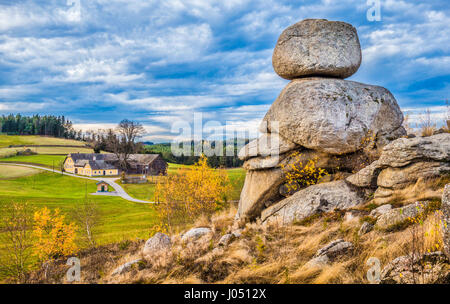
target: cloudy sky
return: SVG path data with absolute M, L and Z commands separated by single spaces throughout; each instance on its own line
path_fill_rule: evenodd
M 179 120 L 192 121 L 194 112 L 202 112 L 204 122 L 212 120 L 223 124 L 227 121 L 236 128 L 256 127 L 267 110 L 287 82 L 274 73 L 271 63 L 271 55 L 278 36 L 287 26 L 306 18 L 322 18 L 349 22 L 357 28 L 363 52 L 363 62 L 358 72 L 349 79 L 384 86 L 393 93 L 403 110 L 413 114 L 430 108 L 438 121 L 445 115 L 445 100 L 450 98 L 450 5 L 447 0 L 408 1 L 381 0 L 381 21 L 368 22 L 366 12 L 371 6 L 364 0 L 285 0 L 92 0 L 52 0 L 40 1 L 0 0 L 0 114 L 17 113 L 66 115 L 81 129 L 112 127 L 123 118 L 136 120 L 145 125 L 148 133 L 144 139 L 155 141 L 167 141 L 175 135 L 171 133 L 172 123 Z

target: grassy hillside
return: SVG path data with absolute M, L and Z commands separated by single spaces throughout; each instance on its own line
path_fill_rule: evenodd
M 40 164 L 46 167 L 50 167 L 50 168 L 54 165 L 56 169 L 60 163 L 63 162 L 66 156 L 62 155 L 31 155 L 27 156 L 17 156 L 5 158 L 1 158 L 0 161 L 5 162 L 19 162 L 36 164 Z
M 26 176 L 30 176 L 38 173 L 42 171 L 40 170 L 31 168 L 19 167 L 18 166 L 0 165 L 0 179 L 8 179 L 22 177 Z
M 12 145 L 62 145 L 81 146 L 85 146 L 86 143 L 80 141 L 61 138 L 48 137 L 42 136 L 36 136 L 32 135 L 30 136 L 8 135 L 0 134 L 0 148 L 5 147 Z
M 60 208 L 63 213 L 68 214 L 79 203 L 83 202 L 86 193 L 92 193 L 96 191 L 95 181 L 80 179 L 49 172 L 43 172 L 38 174 L 5 180 L 0 180 L 0 202 L 5 203 L 13 201 L 27 201 L 32 207 L 41 208 L 45 206 L 51 208 Z M 102 217 L 102 222 L 98 232 L 99 243 L 105 243 L 138 237 L 144 238 L 148 236 L 148 231 L 154 222 L 154 211 L 150 205 L 144 204 L 133 203 L 117 197 L 87 196 L 91 201 L 95 201 L 99 206 Z
M 79 141 L 60 138 L 37 136 L 21 136 L 3 135 L 0 135 L 0 158 L 15 156 L 19 152 L 28 149 L 36 153 L 41 154 L 53 155 L 58 154 L 66 154 L 79 152 L 80 153 L 93 153 L 93 149 L 86 147 L 86 143 Z M 20 147 L 9 147 L 11 146 L 22 146 Z M 39 147 L 35 146 L 39 144 Z

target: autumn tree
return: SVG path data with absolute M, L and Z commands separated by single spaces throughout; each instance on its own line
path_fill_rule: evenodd
M 155 197 L 158 202 L 157 211 L 162 226 L 161 227 L 168 230 L 172 230 L 175 225 L 182 225 L 192 222 L 201 215 L 209 216 L 216 210 L 222 207 L 227 201 L 227 194 L 230 190 L 230 184 L 227 173 L 223 170 L 213 169 L 209 167 L 205 156 L 201 156 L 198 162 L 190 168 L 181 168 L 175 173 L 168 176 L 159 178 L 156 186 Z
M 34 246 L 34 254 L 41 260 L 45 260 L 62 256 L 66 256 L 72 254 L 77 251 L 77 246 L 75 243 L 76 231 L 76 227 L 75 223 L 65 224 L 65 216 L 61 214 L 59 209 L 55 209 L 52 213 L 46 206 L 34 213 L 34 224 L 33 235 L 36 240 Z
M 145 131 L 144 127 L 140 123 L 124 119 L 118 125 L 115 130 L 109 129 L 106 137 L 107 143 L 107 147 L 110 151 L 116 155 L 119 162 L 120 167 L 125 171 L 128 167 L 128 162 L 130 154 L 137 153 L 141 147 L 139 143 L 136 143 L 136 139 L 143 135 Z
M 31 268 L 32 243 L 33 213 L 31 208 L 27 203 L 21 202 L 13 202 L 9 203 L 6 203 L 1 206 L 0 242 L 3 246 L 2 255 L 0 261 L 0 268 L 2 273 L 18 283 L 24 282 L 26 275 Z

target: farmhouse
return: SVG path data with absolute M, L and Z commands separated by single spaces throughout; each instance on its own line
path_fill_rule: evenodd
M 88 176 L 110 176 L 119 175 L 121 172 L 118 157 L 114 154 L 105 154 L 93 153 L 89 154 L 85 153 L 72 153 L 67 156 L 64 162 L 64 169 L 66 172 Z M 166 174 L 167 164 L 159 154 L 133 154 L 129 156 L 128 163 L 129 167 L 126 173 L 129 174 L 136 174 L 155 175 Z
M 96 154 L 76 153 L 72 153 L 67 156 L 64 163 L 64 170 L 67 172 L 81 175 L 90 176 L 113 176 L 119 174 L 119 169 L 108 161 L 109 155 L 107 154 Z

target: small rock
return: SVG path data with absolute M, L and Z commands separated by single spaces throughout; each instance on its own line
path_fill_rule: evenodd
M 388 204 L 384 204 L 386 205 L 382 205 L 371 211 L 370 214 L 371 217 L 377 217 L 381 216 L 381 215 L 386 213 L 392 209 L 392 205 Z
M 330 260 L 327 255 L 322 255 L 312 259 L 305 264 L 305 266 L 312 268 L 317 267 L 322 267 L 329 264 Z
M 198 239 L 207 234 L 211 233 L 213 231 L 209 228 L 203 227 L 199 228 L 193 228 L 183 234 L 182 239 L 182 241 L 186 241 L 191 240 L 189 241 L 194 241 Z
M 152 237 L 147 240 L 144 246 L 143 251 L 143 255 L 146 256 L 151 255 L 157 252 L 164 251 L 170 249 L 171 245 L 171 241 L 170 237 L 165 234 L 158 232 Z
M 234 234 L 230 233 L 223 235 L 219 241 L 218 245 L 221 246 L 226 246 L 232 242 L 236 237 Z
M 115 269 L 112 273 L 112 276 L 119 275 L 123 274 L 131 270 L 133 266 L 138 264 L 143 261 L 141 260 L 143 259 L 138 259 L 131 261 L 124 264 Z
M 368 222 L 364 222 L 361 227 L 358 233 L 359 236 L 361 236 L 373 230 L 374 226 Z
M 236 237 L 234 238 L 238 238 L 241 237 L 242 233 L 242 229 L 236 229 L 238 230 L 235 230 L 231 233 Z
M 428 206 L 429 202 L 425 201 L 426 202 L 418 202 L 408 205 L 404 207 L 392 209 L 385 213 L 380 216 L 376 222 L 376 226 L 381 229 L 388 229 L 396 225 L 400 224 L 404 222 L 409 218 L 413 218 L 417 216 L 420 212 L 424 212 L 425 208 Z
M 314 257 L 319 257 L 323 255 L 325 255 L 331 260 L 332 260 L 342 255 L 346 254 L 354 249 L 354 245 L 350 242 L 347 242 L 342 239 L 338 239 L 338 240 L 333 241 L 328 244 L 322 248 L 318 250 Z

